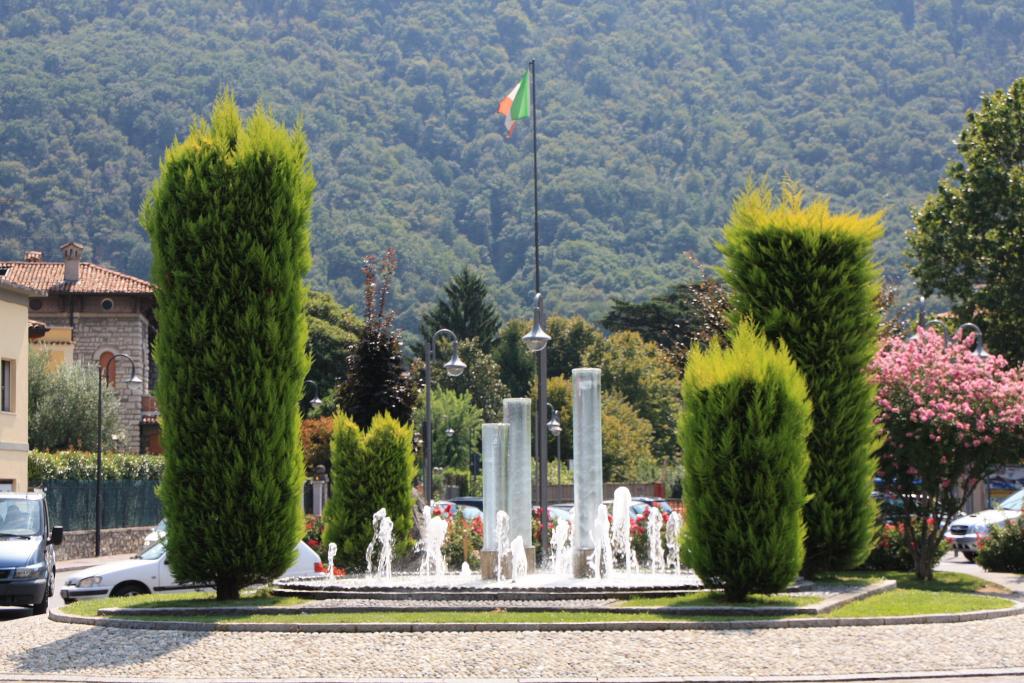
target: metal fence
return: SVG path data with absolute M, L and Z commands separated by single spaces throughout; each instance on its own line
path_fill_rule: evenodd
M 162 517 L 162 507 L 156 493 L 157 480 L 104 480 L 102 484 L 102 528 L 122 528 L 155 525 Z M 67 531 L 95 529 L 95 506 L 96 482 L 87 480 L 51 480 L 43 483 L 53 525 L 62 525 Z

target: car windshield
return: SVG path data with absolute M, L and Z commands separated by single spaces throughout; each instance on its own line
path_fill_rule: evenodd
M 138 556 L 139 559 L 150 560 L 160 559 L 166 552 L 165 547 L 162 540 L 153 543 L 142 550 Z
M 0 499 L 0 536 L 37 536 L 42 534 L 42 508 L 40 500 L 22 499 Z
M 1001 503 L 997 508 L 1004 510 L 1021 512 L 1024 505 L 1024 488 L 1011 496 Z

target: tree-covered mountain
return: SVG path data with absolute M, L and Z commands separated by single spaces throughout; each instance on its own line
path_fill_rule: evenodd
M 410 330 L 449 278 L 467 264 L 483 273 L 504 316 L 529 315 L 532 285 L 532 165 L 528 124 L 506 142 L 496 104 L 519 79 L 531 57 L 537 61 L 542 266 L 548 311 L 599 318 L 612 296 L 628 301 L 655 294 L 679 278 L 700 279 L 687 251 L 709 263 L 732 201 L 749 177 L 791 178 L 832 197 L 837 208 L 889 212 L 881 254 L 890 277 L 903 278 L 903 233 L 911 224 L 908 211 L 935 187 L 967 108 L 978 106 L 980 93 L 1007 85 L 1024 71 L 1024 5 L 993 0 L 499 0 L 238 0 L 232 3 L 197 0 L 5 0 L 0 6 L 0 258 L 17 257 L 27 248 L 40 248 L 55 259 L 58 245 L 70 237 L 88 245 L 87 258 L 148 277 L 150 248 L 136 217 L 165 149 L 229 85 L 245 108 L 261 99 L 289 124 L 302 117 L 316 177 L 312 286 L 332 291 L 345 305 L 360 302 L 362 256 L 395 247 L 400 261 L 394 296 L 401 325 Z

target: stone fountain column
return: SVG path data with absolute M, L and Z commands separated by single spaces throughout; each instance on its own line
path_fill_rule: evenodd
M 507 475 L 509 427 L 508 423 L 487 423 L 482 426 L 483 507 L 483 543 L 481 553 L 481 575 L 483 579 L 497 579 L 497 540 L 496 535 L 497 511 L 503 510 L 507 511 L 508 503 L 507 492 Z
M 603 498 L 601 403 L 600 384 L 601 370 L 593 368 L 578 368 L 572 370 L 573 402 L 574 510 L 573 543 L 573 573 L 576 578 L 590 576 L 589 559 L 594 550 L 594 542 L 591 535 L 597 510 Z
M 503 421 L 509 425 L 508 465 L 507 470 L 507 499 L 510 528 L 509 537 L 513 542 L 517 535 L 522 537 L 528 565 L 528 571 L 533 572 L 536 566 L 536 550 L 532 543 L 532 523 L 531 428 L 531 400 L 527 398 L 503 399 Z

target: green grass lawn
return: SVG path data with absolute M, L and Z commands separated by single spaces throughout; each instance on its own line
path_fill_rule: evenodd
M 638 597 L 618 602 L 618 606 L 633 607 L 685 607 L 696 606 L 721 607 L 725 606 L 748 607 L 768 606 L 775 607 L 794 607 L 812 605 L 821 601 L 820 596 L 784 594 L 767 595 L 759 594 L 750 594 L 744 602 L 728 602 L 722 592 L 700 591 L 695 593 L 679 597 L 666 597 L 654 598 Z
M 219 602 L 215 600 L 215 593 L 195 591 L 170 594 L 155 594 L 127 597 L 83 600 L 67 605 L 62 608 L 65 613 L 78 616 L 95 617 L 101 608 L 118 607 L 152 608 L 169 607 L 219 607 L 242 606 L 246 607 L 261 606 L 287 606 L 303 604 L 308 600 L 292 597 L 277 597 L 266 595 L 249 595 L 237 600 Z
M 918 581 L 911 573 L 891 572 L 846 572 L 821 579 L 824 588 L 832 582 L 848 585 L 866 585 L 885 579 L 897 580 L 897 588 L 847 605 L 829 613 L 830 617 L 869 617 L 951 613 L 1011 607 L 1014 602 L 998 594 L 1005 591 L 981 579 L 961 574 L 937 573 L 931 582 Z M 508 623 L 670 621 L 718 621 L 783 618 L 775 617 L 669 615 L 642 612 L 634 614 L 548 611 L 511 612 L 498 609 L 469 612 L 436 611 L 394 612 L 381 611 L 352 613 L 334 612 L 307 614 L 265 614 L 230 616 L 212 615 L 148 617 L 138 616 L 129 618 L 158 621 L 185 621 L 239 623 Z M 83 601 L 64 607 L 66 613 L 84 616 L 96 616 L 99 609 L 106 607 L 166 607 L 287 606 L 317 602 L 296 598 L 279 598 L 258 593 L 235 601 L 218 602 L 210 591 L 169 595 L 151 595 Z M 799 606 L 813 604 L 821 599 L 816 596 L 786 594 L 770 595 L 751 595 L 744 603 L 728 603 L 721 593 L 707 591 L 681 597 L 661 598 L 635 598 L 617 603 L 622 606 L 655 608 L 665 606 Z
M 979 610 L 1007 608 L 1014 604 L 1012 600 L 987 593 L 1006 593 L 1001 588 L 976 577 L 956 573 L 936 572 L 933 581 L 928 582 L 919 580 L 912 573 L 892 572 L 877 572 L 870 575 L 897 580 L 897 589 L 845 605 L 831 612 L 829 616 L 844 617 L 910 616 L 924 614 L 959 613 Z

